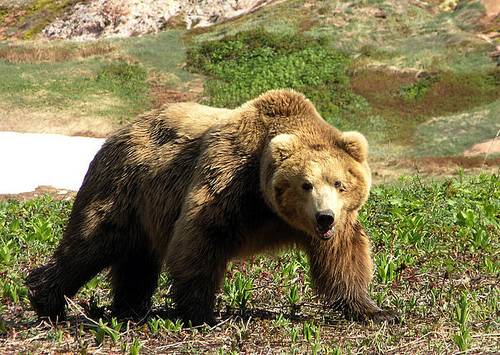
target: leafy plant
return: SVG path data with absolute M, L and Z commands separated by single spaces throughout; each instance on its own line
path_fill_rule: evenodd
M 438 79 L 434 76 L 430 76 L 419 80 L 412 84 L 401 87 L 400 92 L 401 97 L 406 101 L 417 101 L 423 98 L 431 87 Z
M 134 339 L 131 345 L 130 344 L 129 354 L 132 355 L 139 355 L 141 347 L 142 347 L 141 341 L 137 338 L 134 338 Z
M 149 319 L 148 324 L 149 330 L 150 328 L 151 333 L 155 335 L 161 331 L 166 331 L 170 333 L 178 333 L 182 330 L 183 326 L 183 322 L 178 319 L 174 322 L 169 319 L 163 319 L 159 317 Z
M 385 254 L 381 254 L 377 259 L 377 274 L 379 281 L 383 283 L 383 284 L 387 284 L 391 283 L 394 279 L 396 275 L 396 264 L 393 258 Z
M 469 312 L 469 305 L 466 293 L 462 293 L 459 301 L 455 308 L 455 320 L 459 326 L 459 331 L 454 335 L 453 339 L 456 345 L 459 347 L 460 351 L 466 351 L 470 346 L 472 338 L 470 332 L 468 328 Z
M 242 312 L 246 310 L 250 302 L 252 297 L 252 293 L 253 283 L 252 279 L 246 277 L 239 271 L 235 273 L 232 281 L 227 279 L 224 282 L 224 298 L 230 308 L 238 309 Z
M 114 344 L 120 339 L 120 331 L 123 323 L 117 321 L 116 318 L 112 318 L 111 322 L 111 326 L 107 325 L 101 318 L 99 321 L 91 330 L 91 332 L 94 336 L 95 340 L 98 345 L 102 344 L 106 337 L 112 338 L 111 339 Z
M 298 285 L 294 284 L 289 287 L 287 298 L 287 299 L 289 303 L 291 306 L 292 314 L 296 312 L 298 308 L 298 304 L 300 300 L 299 288 Z

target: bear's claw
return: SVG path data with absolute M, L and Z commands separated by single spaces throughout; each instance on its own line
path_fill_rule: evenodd
M 382 323 L 386 322 L 391 324 L 395 324 L 400 322 L 401 321 L 400 316 L 398 312 L 393 310 L 387 310 L 389 309 L 384 310 L 380 309 L 380 310 L 374 312 L 366 315 L 366 319 L 369 320 L 373 321 L 375 323 Z

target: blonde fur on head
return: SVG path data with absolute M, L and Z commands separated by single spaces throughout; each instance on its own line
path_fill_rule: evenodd
M 291 89 L 280 89 L 276 90 L 269 90 L 250 102 L 257 109 L 259 113 L 269 117 L 283 117 L 296 116 L 306 114 L 314 114 L 316 111 L 313 105 L 303 94 Z
M 280 134 L 271 139 L 270 144 L 271 153 L 273 157 L 279 157 L 280 159 L 284 159 L 289 156 L 292 152 L 297 150 L 299 144 L 298 137 L 292 134 Z
M 343 149 L 355 159 L 360 162 L 366 161 L 368 156 L 368 143 L 364 135 L 356 131 L 348 131 L 342 133 L 341 140 L 341 145 Z

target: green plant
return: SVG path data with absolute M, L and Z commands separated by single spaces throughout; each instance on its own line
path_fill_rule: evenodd
M 423 98 L 434 83 L 438 81 L 438 78 L 435 76 L 430 76 L 419 80 L 412 84 L 406 85 L 401 87 L 399 93 L 405 101 L 417 101 Z
M 166 318 L 164 327 L 168 332 L 173 333 L 180 333 L 183 327 L 183 323 L 182 321 L 178 319 L 174 322 L 171 320 Z
M 291 311 L 293 315 L 298 309 L 298 304 L 300 300 L 299 288 L 298 285 L 294 284 L 292 285 L 291 285 L 288 292 L 287 299 L 291 307 Z
M 174 322 L 169 319 L 163 319 L 159 317 L 148 319 L 148 326 L 151 332 L 151 333 L 155 335 L 161 331 L 166 331 L 170 333 L 178 333 L 182 330 L 183 326 L 183 322 L 178 319 Z
M 453 336 L 453 340 L 458 347 L 460 351 L 465 351 L 470 348 L 470 344 L 472 339 L 470 332 L 468 328 L 469 312 L 469 305 L 466 293 L 461 293 L 459 301 L 455 308 L 455 321 L 459 324 L 459 329 L 458 333 Z
M 112 338 L 111 339 L 114 344 L 120 339 L 120 331 L 123 323 L 117 322 L 116 318 L 112 318 L 111 322 L 111 326 L 104 323 L 102 319 L 99 319 L 99 322 L 93 326 L 93 329 L 91 329 L 91 332 L 94 336 L 95 340 L 98 345 L 102 344 L 106 337 Z
M 320 327 L 311 322 L 307 321 L 306 320 L 303 324 L 302 334 L 305 341 L 309 343 L 311 346 L 311 350 L 313 354 L 317 353 L 319 349 L 321 344 Z
M 378 256 L 376 261 L 377 267 L 377 274 L 379 281 L 385 284 L 391 283 L 394 279 L 396 275 L 396 264 L 393 258 L 385 254 L 381 254 L 383 255 Z
M 286 328 L 290 325 L 290 321 L 288 319 L 284 317 L 284 315 L 280 313 L 277 318 L 273 319 L 273 321 L 272 322 L 274 327 L 281 328 Z
M 253 281 L 249 278 L 244 276 L 241 272 L 236 272 L 234 276 L 232 281 L 227 279 L 224 282 L 224 286 L 223 290 L 224 294 L 224 298 L 230 308 L 238 309 L 242 312 L 246 310 L 251 300 L 252 296 Z
M 290 339 L 292 343 L 294 343 L 296 342 L 298 338 L 299 330 L 295 327 L 291 327 L 289 331 Z
M 142 347 L 141 341 L 137 338 L 134 338 L 134 339 L 131 345 L 130 344 L 129 354 L 132 355 L 139 355 L 141 347 Z

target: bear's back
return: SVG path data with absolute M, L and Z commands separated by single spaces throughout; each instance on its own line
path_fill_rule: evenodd
M 209 129 L 215 125 L 219 124 L 223 124 L 231 121 L 237 119 L 236 110 L 217 108 L 190 102 L 185 102 L 183 103 L 176 103 L 164 108 L 158 118 L 160 119 L 173 129 L 177 130 L 179 134 L 187 136 L 191 138 L 196 138 L 200 137 Z

